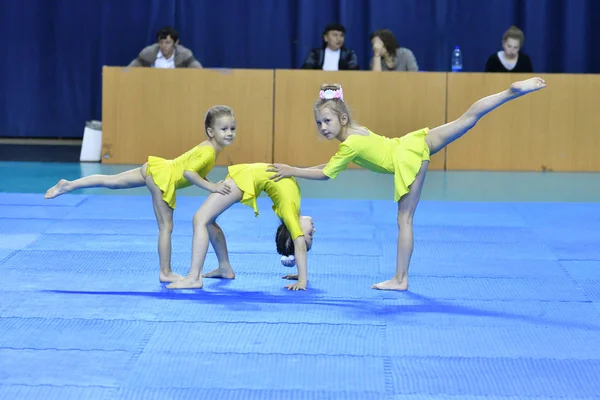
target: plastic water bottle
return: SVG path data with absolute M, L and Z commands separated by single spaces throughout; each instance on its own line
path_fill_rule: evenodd
M 462 57 L 462 53 L 459 47 L 460 46 L 456 46 L 453 52 L 452 51 L 451 68 L 452 72 L 458 72 L 462 71 L 463 62 Z

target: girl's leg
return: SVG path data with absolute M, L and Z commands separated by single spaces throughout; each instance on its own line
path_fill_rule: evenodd
M 486 114 L 503 104 L 518 97 L 544 88 L 546 84 L 544 80 L 540 78 L 532 78 L 527 80 L 517 82 L 512 84 L 510 88 L 505 91 L 483 98 L 475 103 L 460 117 L 456 120 L 431 130 L 426 139 L 432 155 L 438 152 L 452 142 L 461 137 L 468 131 L 473 128 L 478 121 Z
M 414 245 L 413 228 L 413 218 L 418 204 L 429 163 L 429 161 L 423 161 L 420 169 L 414 181 L 409 188 L 409 192 L 402 197 L 398 203 L 398 235 L 397 254 L 396 273 L 392 279 L 373 285 L 372 288 L 383 290 L 399 290 L 404 291 L 408 289 L 408 271 Z
M 242 192 L 232 179 L 227 179 L 226 183 L 230 186 L 231 192 L 226 195 L 215 193 L 210 194 L 199 209 L 195 214 L 193 220 L 194 229 L 192 247 L 192 258 L 190 271 L 185 279 L 174 282 L 166 287 L 170 289 L 198 289 L 203 287 L 202 274 L 203 266 L 208 248 L 210 238 L 209 233 L 209 226 L 213 224 L 217 217 L 234 204 L 242 200 Z
M 54 186 L 48 189 L 44 197 L 47 199 L 51 199 L 74 190 L 79 189 L 98 187 L 113 189 L 122 189 L 146 186 L 146 163 L 141 167 L 137 168 L 115 175 L 92 175 L 72 181 L 62 179 Z
M 173 282 L 184 277 L 172 272 L 171 265 L 171 252 L 172 250 L 171 239 L 173 228 L 173 210 L 162 198 L 162 191 L 154 182 L 152 177 L 146 177 L 146 184 L 152 196 L 153 206 L 159 230 L 158 245 L 159 263 L 160 267 L 159 280 L 162 282 Z
M 202 275 L 206 278 L 218 278 L 233 279 L 235 278 L 235 274 L 229 262 L 227 247 L 225 236 L 222 230 L 218 224 L 215 222 L 208 225 L 208 231 L 210 242 L 214 250 L 215 250 L 218 261 L 218 268 L 210 272 Z

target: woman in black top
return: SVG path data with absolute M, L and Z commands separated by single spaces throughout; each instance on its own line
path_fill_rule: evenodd
M 493 54 L 489 58 L 485 67 L 485 72 L 503 72 L 526 73 L 532 73 L 533 69 L 531 61 L 528 55 L 520 51 L 524 43 L 524 34 L 519 28 L 512 26 L 504 33 L 502 44 L 503 50 Z

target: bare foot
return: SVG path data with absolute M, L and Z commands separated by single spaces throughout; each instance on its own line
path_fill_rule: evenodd
M 201 289 L 203 286 L 203 282 L 201 277 L 198 281 L 187 277 L 183 279 L 173 282 L 166 286 L 169 289 Z
M 184 279 L 184 277 L 178 274 L 176 274 L 172 272 L 166 273 L 167 274 L 161 272 L 159 276 L 159 281 L 165 283 L 169 283 Z
M 374 285 L 373 284 L 372 288 L 380 290 L 386 290 L 407 291 L 408 289 L 408 280 L 405 278 L 404 280 L 400 281 L 394 278 L 391 279 Z
M 235 279 L 235 274 L 232 268 L 230 267 L 218 267 L 218 268 L 212 271 L 202 275 L 205 278 L 214 278 L 231 279 Z
M 56 185 L 47 190 L 46 194 L 45 194 L 44 198 L 49 199 L 51 199 L 63 194 L 69 191 L 67 187 L 67 186 L 69 182 L 65 179 L 61 179 Z
M 542 78 L 536 77 L 535 78 L 531 78 L 523 81 L 519 81 L 512 84 L 510 88 L 510 91 L 517 94 L 522 95 L 542 89 L 546 87 L 546 82 Z

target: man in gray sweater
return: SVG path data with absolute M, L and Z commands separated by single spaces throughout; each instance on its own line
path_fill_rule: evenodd
M 166 27 L 159 30 L 157 34 L 157 43 L 144 48 L 139 54 L 129 65 L 129 67 L 143 67 L 166 68 L 202 68 L 201 64 L 194 56 L 192 51 L 179 44 L 179 36 L 176 30 L 170 27 Z

